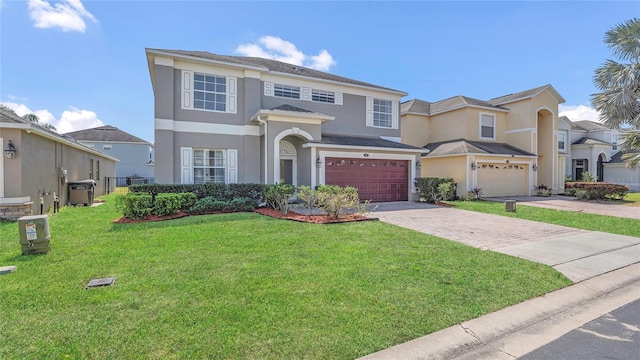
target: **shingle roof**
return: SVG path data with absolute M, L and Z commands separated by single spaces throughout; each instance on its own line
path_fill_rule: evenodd
M 232 56 L 220 55 L 202 51 L 171 50 L 167 49 L 147 49 L 148 51 L 163 52 L 171 54 L 193 57 L 217 61 L 246 66 L 261 67 L 271 71 L 297 75 L 300 76 L 337 82 L 379 89 L 401 93 L 406 95 L 406 93 L 401 91 L 368 83 L 316 70 L 302 66 L 287 63 L 279 61 L 255 57 Z
M 117 142 L 140 143 L 149 143 L 149 142 L 121 130 L 113 126 L 109 125 L 66 133 L 64 135 L 69 136 L 78 141 L 103 141 L 101 142 L 110 141 Z
M 636 153 L 631 153 L 621 152 L 617 152 L 617 153 L 613 155 L 609 161 L 606 163 L 617 164 L 623 164 L 626 162 L 623 160 L 623 156 L 627 154 L 638 154 Z
M 608 143 L 600 140 L 593 139 L 586 137 L 582 137 L 574 142 L 572 143 L 575 145 L 583 144 L 592 145 L 612 145 Z
M 350 136 L 338 134 L 323 133 L 321 141 L 315 141 L 311 143 L 314 143 L 332 145 L 354 146 L 367 147 L 392 148 L 398 149 L 421 150 L 421 148 L 388 140 L 383 139 L 379 137 Z
M 573 122 L 573 123 L 577 128 L 588 131 L 606 130 L 610 130 L 609 128 L 599 123 L 592 121 L 587 120 L 583 120 L 581 121 L 577 121 Z
M 535 155 L 505 143 L 493 143 L 487 142 L 469 141 L 465 139 L 457 139 L 454 140 L 427 144 L 424 148 L 430 150 L 429 156 L 461 155 L 464 154 L 491 154 L 506 155 L 529 156 L 533 156 Z
M 11 112 L 4 109 L 0 108 L 0 122 L 13 123 L 31 124 L 29 122 L 23 119 L 17 115 Z
M 426 114 L 426 115 L 430 114 L 430 107 L 431 103 L 418 99 L 414 99 L 401 103 L 401 113 L 415 113 Z
M 496 109 L 497 110 L 506 110 L 506 109 L 492 104 L 488 102 L 460 95 L 432 103 L 430 107 L 430 114 L 438 113 L 446 110 L 463 106 L 476 106 Z
M 549 89 L 557 96 L 560 103 L 564 103 L 564 98 L 549 84 L 547 84 L 542 86 L 527 90 L 494 98 L 489 100 L 488 102 L 495 105 L 498 105 L 515 101 L 532 97 L 548 89 Z
M 288 104 L 285 104 L 281 105 L 270 110 L 278 110 L 287 111 L 298 112 L 309 113 L 313 113 L 313 111 L 308 110 L 297 107 Z

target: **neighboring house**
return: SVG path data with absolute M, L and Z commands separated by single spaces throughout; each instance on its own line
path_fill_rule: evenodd
M 568 118 L 563 116 L 560 120 L 559 134 L 564 133 L 569 143 L 566 154 L 572 160 L 565 163 L 564 173 L 571 176 L 572 180 L 580 180 L 583 172 L 588 171 L 596 177 L 598 181 L 604 181 L 628 186 L 631 190 L 640 190 L 640 169 L 633 170 L 626 168 L 622 159 L 622 154 L 620 146 L 621 140 L 621 131 L 609 128 L 597 122 L 587 120 L 571 122 Z
M 484 101 L 463 96 L 458 96 L 432 103 L 417 99 L 401 103 L 401 117 L 402 143 L 423 147 L 430 151 L 422 156 L 422 176 L 452 177 L 457 183 L 457 195 L 462 197 L 475 188 L 481 188 L 485 196 L 514 196 L 535 194 L 537 185 L 549 186 L 555 194 L 564 191 L 564 170 L 566 158 L 558 154 L 558 105 L 565 101 L 562 97 L 550 84 L 536 88 Z
M 154 178 L 154 146 L 149 142 L 121 130 L 116 127 L 107 125 L 99 127 L 71 132 L 64 134 L 71 137 L 80 143 L 116 158 L 120 160 L 116 166 L 116 177 L 124 178 L 134 175 L 146 178 Z
M 413 179 L 418 176 L 417 167 L 422 149 L 400 143 L 399 104 L 404 92 L 277 61 L 253 57 L 225 56 L 196 51 L 145 49 L 154 93 L 156 158 L 155 179 L 156 183 L 282 183 L 314 186 L 322 184 L 350 185 L 357 187 L 362 200 L 387 201 L 415 199 L 416 192 Z
M 107 176 L 115 176 L 116 158 L 109 156 L 24 120 L 13 113 L 0 108 L 0 148 L 4 150 L 0 160 L 0 218 L 16 219 L 21 216 L 39 214 L 42 200 L 43 212 L 48 212 L 53 205 L 55 195 L 59 197 L 60 205 L 66 205 L 69 199 L 68 182 L 90 179 L 97 180 L 94 196 L 104 195 L 104 185 L 100 178 Z

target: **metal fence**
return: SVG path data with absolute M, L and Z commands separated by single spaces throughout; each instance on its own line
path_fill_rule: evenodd
M 113 193 L 120 194 L 124 194 L 128 193 L 128 185 L 145 184 L 154 184 L 154 177 L 105 177 L 104 186 L 105 186 L 104 191 L 105 194 L 109 194 Z

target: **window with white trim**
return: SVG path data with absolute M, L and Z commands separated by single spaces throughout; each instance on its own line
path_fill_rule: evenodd
M 194 73 L 194 87 L 193 94 L 194 98 L 193 107 L 197 109 L 201 109 L 224 112 L 226 111 L 226 77 L 222 76 L 209 75 L 200 73 Z
M 379 99 L 373 98 L 373 126 L 377 127 L 392 128 L 392 101 L 388 100 Z
M 226 159 L 226 150 L 220 149 L 193 149 L 193 184 L 216 183 L 225 184 Z
M 112 150 L 112 145 L 103 145 L 103 150 L 108 150 L 106 151 L 111 150 Z
M 613 152 L 618 150 L 618 135 L 616 134 L 612 134 L 611 137 L 611 142 Z
M 495 140 L 495 115 L 491 114 L 481 113 L 480 116 L 480 139 Z
M 335 92 L 331 91 L 326 91 L 322 90 L 312 89 L 312 101 L 319 102 L 334 104 L 335 102 Z
M 566 133 L 561 131 L 562 132 L 558 132 L 558 150 L 561 151 L 566 151 Z
M 300 87 L 286 85 L 280 84 L 274 84 L 274 96 L 279 97 L 295 99 L 300 99 Z

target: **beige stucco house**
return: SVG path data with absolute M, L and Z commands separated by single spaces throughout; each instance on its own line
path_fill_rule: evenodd
M 406 144 L 423 147 L 426 151 L 421 158 L 421 176 L 452 177 L 457 183 L 457 195 L 462 197 L 475 188 L 481 188 L 485 197 L 529 195 L 534 194 L 538 185 L 547 185 L 556 194 L 564 191 L 564 169 L 567 158 L 558 153 L 558 105 L 566 101 L 550 84 L 484 101 L 463 96 L 458 96 L 432 103 L 417 99 L 401 103 L 401 141 Z
M 69 201 L 68 182 L 81 180 L 92 179 L 96 181 L 95 196 L 103 195 L 104 191 L 103 178 L 115 176 L 115 166 L 117 159 L 90 148 L 29 122 L 6 110 L 0 108 L 0 148 L 4 151 L 0 158 L 0 217 L 14 220 L 21 216 L 40 214 L 41 204 L 43 213 L 48 212 L 53 205 L 54 196 L 58 196 L 62 207 Z

